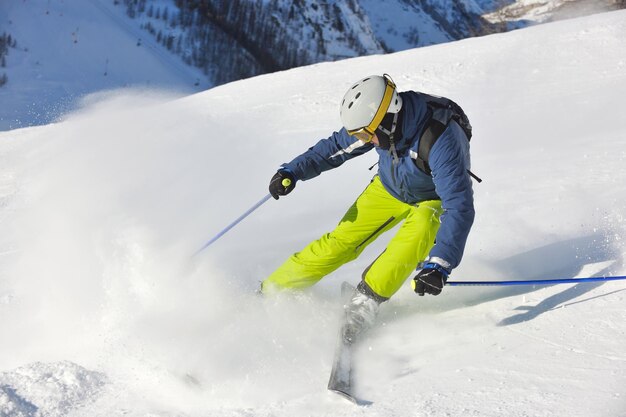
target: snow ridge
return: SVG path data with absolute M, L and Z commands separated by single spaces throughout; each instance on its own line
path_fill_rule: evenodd
M 85 406 L 97 396 L 106 383 L 107 379 L 102 373 L 88 370 L 74 363 L 67 361 L 48 363 L 36 362 L 16 369 L 12 371 L 0 373 L 0 415 L 15 417 L 65 417 L 74 409 Z

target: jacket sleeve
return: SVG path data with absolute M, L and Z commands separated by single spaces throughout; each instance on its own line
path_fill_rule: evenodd
M 321 140 L 311 148 L 288 163 L 281 165 L 282 169 L 285 169 L 293 174 L 297 180 L 307 180 L 315 177 L 323 172 L 339 166 L 349 159 L 366 153 L 375 146 L 371 143 L 365 143 L 358 140 L 349 135 L 343 127 L 339 132 L 334 132 L 330 137 Z
M 430 253 L 430 258 L 438 258 L 449 265 L 441 265 L 450 270 L 458 266 L 462 258 L 465 246 L 475 215 L 473 200 L 472 182 L 468 172 L 470 166 L 469 143 L 462 130 L 456 123 L 452 122 L 437 141 L 431 150 L 429 158 L 429 164 L 431 168 L 436 191 L 441 199 L 444 212 L 441 218 L 441 225 L 436 236 L 436 243 Z

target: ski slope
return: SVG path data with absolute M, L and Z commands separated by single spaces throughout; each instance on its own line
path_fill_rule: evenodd
M 373 176 L 374 152 L 298 186 L 288 197 L 270 201 L 198 257 L 189 255 L 267 193 L 267 184 L 275 169 L 339 127 L 338 101 L 356 78 L 376 73 L 390 72 L 401 90 L 412 89 L 449 96 L 463 105 L 474 125 L 473 171 L 485 180 L 474 187 L 477 215 L 462 265 L 452 274 L 455 280 L 534 279 L 625 274 L 626 120 L 622 115 L 626 80 L 626 11 L 620 11 L 388 55 L 365 57 L 295 69 L 217 87 L 182 99 L 162 92 L 131 89 L 89 96 L 76 111 L 49 125 L 0 132 L 0 416 L 168 416 L 465 416 L 626 417 L 626 281 L 592 284 L 513 287 L 449 287 L 438 297 L 415 297 L 408 284 L 382 308 L 378 323 L 357 354 L 358 394 L 374 404 L 359 408 L 326 391 L 340 309 L 339 289 L 342 282 L 358 283 L 362 271 L 382 251 L 390 235 L 383 236 L 357 259 L 306 292 L 265 297 L 254 294 L 259 282 L 293 252 L 332 228 Z

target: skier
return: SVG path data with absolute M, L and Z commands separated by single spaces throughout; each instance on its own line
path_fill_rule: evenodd
M 308 180 L 327 170 L 338 167 L 345 161 L 375 149 L 379 155 L 378 172 L 332 232 L 326 234 L 290 257 L 262 283 L 262 292 L 276 289 L 309 287 L 345 263 L 355 259 L 377 237 L 403 222 L 383 252 L 366 268 L 346 310 L 349 334 L 345 335 L 350 340 L 372 325 L 380 304 L 390 298 L 420 264 L 422 268 L 412 280 L 416 294 L 440 294 L 452 269 L 459 265 L 474 217 L 473 194 L 470 173 L 469 139 L 450 105 L 436 106 L 437 102 L 451 103 L 462 112 L 453 101 L 412 91 L 398 92 L 391 78 L 387 74 L 371 76 L 358 81 L 347 91 L 339 107 L 343 128 L 324 139 L 290 162 L 282 165 L 270 181 L 269 190 L 275 200 L 290 193 L 299 180 Z M 434 142 L 424 161 L 420 144 L 428 134 Z

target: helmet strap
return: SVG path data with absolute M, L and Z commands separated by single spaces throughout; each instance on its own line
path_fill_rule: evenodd
M 381 149 L 389 149 L 389 150 L 393 157 L 394 163 L 397 163 L 399 159 L 397 155 L 394 138 L 398 121 L 399 112 L 394 114 L 394 115 L 390 130 L 386 129 L 382 124 L 378 126 L 377 130 L 383 133 L 386 137 L 386 138 L 379 138 L 380 144 Z M 388 144 L 386 139 L 388 138 Z
M 396 164 L 400 161 L 399 160 L 396 150 L 394 138 L 395 133 L 398 119 L 398 116 L 399 112 L 395 113 L 393 121 L 391 130 L 389 134 L 390 148 L 390 152 L 392 153 L 393 159 L 394 164 L 398 165 Z

